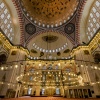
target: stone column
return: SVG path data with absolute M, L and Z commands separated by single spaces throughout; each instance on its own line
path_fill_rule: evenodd
M 22 60 L 26 59 L 25 58 L 26 52 L 24 51 L 22 51 L 18 49 L 15 49 L 11 50 L 9 55 L 7 61 L 8 64 L 5 66 L 8 66 L 9 70 L 6 71 L 6 78 L 5 82 L 6 80 L 8 84 L 5 85 L 1 92 L 2 92 L 2 95 L 6 95 L 7 90 L 9 89 L 13 89 L 13 91 L 16 91 L 16 94 L 14 95 L 17 95 L 17 89 L 18 90 L 16 78 L 18 77 L 16 76 L 19 76 L 21 70 L 20 63 L 19 61 Z M 16 53 L 12 54 L 13 50 L 15 52 Z M 10 62 L 12 63 L 9 63 Z
M 37 86 L 36 89 L 36 96 L 40 96 L 40 86 Z
M 64 96 L 64 90 L 62 86 L 60 89 L 61 96 Z
M 70 98 L 70 93 L 68 88 L 67 93 L 67 97 Z
M 74 89 L 72 89 L 73 94 L 73 98 L 75 98 L 75 96 Z
M 85 95 L 83 89 L 82 90 L 83 98 L 85 98 Z

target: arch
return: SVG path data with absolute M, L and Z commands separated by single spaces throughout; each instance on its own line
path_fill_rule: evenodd
M 53 32 L 61 35 L 66 37 L 66 39 L 70 41 L 71 44 L 72 42 L 72 45 L 75 44 L 73 41 L 66 33 L 57 31 L 58 30 L 44 30 L 40 32 L 37 32 L 28 38 L 26 42 L 26 46 L 28 46 L 28 45 L 33 39 L 39 35 L 46 33 Z
M 76 72 L 76 70 L 75 66 L 65 66 L 63 69 L 63 71 L 66 71 L 66 69 L 71 69 L 70 72 Z
M 97 64 L 98 63 L 100 62 L 100 53 L 98 52 L 97 51 L 94 55 L 94 60 Z
M 81 2 L 77 12 L 77 18 L 76 22 L 77 20 L 76 25 L 76 33 L 75 31 L 76 35 L 76 39 L 78 43 L 82 43 L 80 42 L 81 38 L 80 40 L 81 35 L 80 37 L 81 31 L 80 33 L 81 29 L 80 31 L 81 25 L 81 21 L 82 17 L 83 13 L 82 15 L 84 9 L 85 3 L 86 5 L 87 0 L 81 0 Z
M 100 12 L 98 6 L 99 8 L 100 2 L 99 0 L 95 0 L 95 1 L 92 6 L 90 12 L 87 23 L 86 34 L 88 38 L 88 40 L 89 42 L 98 31 L 100 27 L 100 22 L 99 24 L 100 18 L 99 19 L 100 15 Z
M 19 16 L 16 10 L 16 8 L 13 2 L 15 1 L 13 0 L 12 1 L 10 0 L 11 1 L 5 0 L 1 0 L 0 3 L 0 9 L 2 9 L 0 13 L 0 15 L 3 15 L 1 16 L 0 17 L 1 21 L 0 26 L 3 31 L 5 36 L 14 44 L 20 44 L 21 29 L 20 26 L 19 20 Z
M 5 52 L 1 52 L 3 53 L 0 53 L 0 62 L 1 64 L 6 63 L 7 59 L 7 54 Z
M 24 71 L 29 72 L 34 73 L 34 72 L 36 69 L 36 67 L 30 66 L 27 67 L 26 65 L 26 70 Z
M 61 32 L 50 30 L 49 31 L 45 31 L 37 32 L 37 33 L 32 35 L 27 41 L 26 44 L 26 46 L 30 52 L 31 48 L 32 49 L 36 50 L 38 53 L 34 55 L 35 56 L 39 55 L 40 56 L 40 53 L 43 52 L 44 52 L 44 55 L 42 56 L 41 57 L 42 58 L 46 56 L 47 52 L 51 52 L 49 53 L 53 52 L 56 56 L 57 52 L 59 52 L 60 50 L 61 55 L 62 53 L 64 57 L 66 55 L 63 54 L 63 50 L 67 47 L 71 50 L 73 47 L 73 43 L 69 40 L 71 39 L 67 38 L 65 34 L 63 33 L 65 32 Z M 48 36 L 48 34 L 53 35 L 58 37 L 57 41 L 50 43 L 45 42 L 42 38 L 44 36 Z M 61 41 L 62 38 L 62 44 L 58 43 Z M 47 46 L 49 43 L 49 48 L 47 48 Z M 33 54 L 32 53 L 29 55 L 33 56 Z M 50 56 L 52 58 L 54 57 L 50 55 L 48 57 Z
M 44 70 L 48 69 L 47 68 L 46 65 L 43 65 L 42 68 Z
M 87 29 L 88 25 L 87 27 L 88 24 L 90 13 L 93 6 L 97 0 L 87 0 L 84 7 L 81 18 L 80 19 L 80 25 L 79 29 L 80 35 L 80 42 L 82 45 L 82 42 L 88 43 L 89 41 L 87 33 L 86 35 Z

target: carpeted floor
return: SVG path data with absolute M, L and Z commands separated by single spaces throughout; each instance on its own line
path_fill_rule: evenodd
M 82 98 L 76 99 L 67 98 L 59 97 L 22 97 L 20 98 L 14 98 L 4 99 L 0 99 L 1 100 L 100 100 L 100 98 L 86 98 L 80 99 Z

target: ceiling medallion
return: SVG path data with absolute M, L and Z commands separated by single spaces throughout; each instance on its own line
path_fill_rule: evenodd
M 67 22 L 65 21 L 68 21 L 74 13 L 78 6 L 79 0 L 20 0 L 23 2 L 21 2 L 23 10 L 27 18 L 29 18 L 31 21 L 40 26 L 50 28 L 57 27 L 65 23 Z
M 58 37 L 56 36 L 50 35 L 46 35 L 48 36 L 43 36 L 42 39 L 46 42 L 51 43 L 57 41 Z
M 25 26 L 25 31 L 30 35 L 32 35 L 36 32 L 36 28 L 33 24 L 29 23 Z
M 75 30 L 75 25 L 73 23 L 69 23 L 65 26 L 64 31 L 65 29 L 65 33 L 70 34 L 72 34 Z

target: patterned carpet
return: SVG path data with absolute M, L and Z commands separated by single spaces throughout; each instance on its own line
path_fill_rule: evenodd
M 82 98 L 76 99 L 72 99 L 60 97 L 25 97 L 23 98 L 14 98 L 4 99 L 0 99 L 1 100 L 100 100 L 100 98 L 88 98 L 80 99 Z

